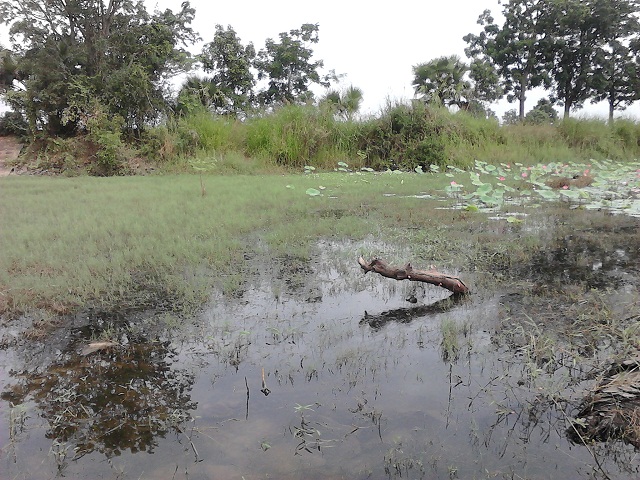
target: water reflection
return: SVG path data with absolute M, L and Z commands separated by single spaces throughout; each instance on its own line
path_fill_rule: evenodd
M 360 324 L 368 324 L 373 330 L 381 330 L 388 322 L 393 322 L 405 324 L 411 322 L 415 319 L 430 315 L 443 313 L 451 310 L 462 303 L 469 296 L 462 294 L 453 294 L 448 297 L 427 305 L 409 308 L 399 308 L 390 310 L 377 314 L 369 314 L 366 310 L 363 317 L 360 321 Z
M 2 399 L 17 406 L 32 399 L 48 423 L 47 438 L 54 440 L 54 445 L 71 444 L 74 460 L 94 451 L 100 452 L 109 457 L 116 456 L 127 450 L 133 453 L 141 451 L 153 452 L 159 437 L 163 437 L 170 431 L 182 432 L 181 425 L 190 418 L 196 404 L 191 401 L 189 393 L 194 380 L 193 376 L 183 371 L 172 369 L 170 358 L 174 354 L 165 341 L 118 347 L 84 356 L 71 351 L 39 373 L 16 372 L 15 378 L 22 378 L 23 382 L 12 386 L 2 394 Z

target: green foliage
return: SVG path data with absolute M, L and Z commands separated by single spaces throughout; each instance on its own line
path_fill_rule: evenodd
M 485 10 L 477 21 L 484 28 L 480 34 L 468 34 L 463 38 L 469 45 L 465 52 L 468 56 L 494 65 L 503 83 L 504 90 L 508 95 L 509 101 L 519 100 L 519 118 L 523 121 L 525 110 L 525 95 L 528 90 L 546 83 L 547 77 L 546 65 L 549 61 L 549 47 L 541 20 L 546 7 L 546 2 L 541 0 L 508 0 L 504 5 L 502 12 L 505 22 L 501 25 L 496 24 L 489 10 Z
M 396 168 L 412 170 L 419 166 L 424 171 L 428 171 L 432 165 L 443 167 L 452 162 L 459 166 L 469 165 L 471 158 L 467 157 L 472 151 L 476 151 L 479 146 L 492 142 L 502 142 L 497 122 L 475 117 L 464 112 L 453 114 L 444 109 L 426 105 L 422 102 L 416 101 L 408 105 L 400 103 L 389 104 L 379 118 L 363 122 L 358 137 L 358 149 L 366 153 L 367 166 L 375 168 Z
M 278 109 L 271 115 L 252 118 L 246 122 L 246 154 L 271 158 L 278 164 L 301 169 L 305 165 L 326 165 L 333 153 L 338 150 L 332 140 L 337 126 L 331 114 L 313 106 L 301 105 L 290 105 Z
M 313 52 L 310 46 L 318 42 L 319 24 L 304 24 L 298 29 L 293 29 L 279 34 L 279 43 L 269 38 L 265 43 L 265 48 L 258 53 L 254 66 L 258 69 L 258 79 L 268 79 L 268 87 L 258 95 L 261 104 L 265 105 L 280 104 L 284 102 L 307 102 L 313 98 L 310 86 L 315 83 L 329 88 L 331 75 L 322 77 L 318 71 L 325 65 L 322 60 L 312 61 Z
M 328 109 L 340 117 L 346 120 L 352 120 L 359 110 L 363 99 L 363 93 L 361 89 L 352 85 L 342 92 L 338 90 L 328 90 L 324 96 L 319 100 L 319 105 Z
M 210 152 L 224 152 L 230 148 L 231 137 L 235 122 L 222 116 L 213 115 L 205 110 L 200 110 L 177 121 L 176 131 L 179 139 L 179 152 L 184 155 L 192 155 L 199 150 Z
M 460 107 L 468 103 L 471 98 L 471 83 L 465 77 L 469 67 L 456 56 L 449 56 L 436 59 L 413 67 L 414 78 L 413 83 L 415 93 L 427 102 L 436 105 L 450 106 L 454 105 Z
M 126 152 L 126 148 L 122 141 L 121 135 L 124 119 L 118 116 L 110 116 L 104 113 L 101 107 L 96 106 L 93 113 L 87 120 L 87 129 L 89 133 L 88 138 L 97 145 L 96 157 L 97 159 L 97 170 L 93 173 L 110 175 L 116 173 L 122 168 L 124 163 L 127 158 Z
M 0 136 L 13 135 L 21 136 L 26 136 L 28 132 L 28 124 L 23 115 L 17 112 L 4 112 L 0 118 Z
M 256 55 L 255 49 L 252 43 L 244 47 L 234 29 L 229 25 L 226 30 L 220 25 L 216 25 L 216 30 L 213 41 L 205 45 L 199 57 L 205 72 L 214 74 L 209 83 L 214 87 L 215 94 L 210 96 L 210 103 L 217 113 L 230 113 L 237 115 L 241 112 L 248 112 L 254 94 L 253 90 L 255 82 L 251 67 Z
M 165 106 L 163 83 L 176 68 L 186 65 L 188 53 L 177 45 L 197 38 L 189 26 L 195 12 L 186 1 L 177 14 L 169 10 L 149 15 L 142 1 L 125 0 L 118 2 L 64 2 L 60 0 L 5 0 L 0 3 L 0 18 L 9 25 L 14 39 L 10 58 L 5 56 L 2 74 L 4 84 L 12 90 L 5 97 L 14 110 L 26 114 L 32 136 L 44 130 L 51 135 L 71 135 L 83 132 L 86 126 L 85 117 L 91 114 L 95 102 L 104 106 L 108 115 L 121 117 L 124 121 L 123 128 L 131 132 L 142 130 L 151 120 L 156 119 Z
M 554 108 L 552 102 L 549 100 L 544 98 L 539 100 L 534 108 L 525 115 L 525 122 L 529 124 L 536 124 L 551 123 L 558 119 L 558 115 Z

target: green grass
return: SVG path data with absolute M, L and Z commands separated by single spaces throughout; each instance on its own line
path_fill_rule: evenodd
M 424 266 L 437 262 L 438 267 L 479 272 L 477 286 L 507 277 L 516 264 L 524 264 L 543 245 L 535 228 L 522 229 L 524 220 L 487 222 L 483 202 L 501 205 L 504 198 L 522 194 L 533 187 L 524 181 L 539 177 L 552 166 L 506 168 L 477 163 L 479 189 L 493 189 L 478 196 L 469 173 L 447 169 L 447 174 L 383 173 L 345 173 L 212 176 L 205 167 L 202 175 L 178 175 L 98 178 L 88 177 L 63 178 L 18 176 L 0 179 L 0 312 L 26 312 L 37 308 L 60 314 L 89 306 L 146 308 L 156 306 L 188 311 L 202 305 L 214 287 L 229 292 L 243 287 L 254 257 L 310 258 L 319 239 L 375 240 L 379 244 L 393 245 L 393 251 L 382 252 L 389 262 L 404 262 L 407 258 L 393 258 L 400 252 L 410 252 L 412 263 Z M 637 189 L 638 175 L 636 163 L 593 162 L 594 185 L 608 191 L 612 182 Z M 578 198 L 578 190 L 554 190 L 539 182 L 537 188 L 560 202 L 569 193 Z M 448 204 L 475 208 L 443 209 L 442 198 L 449 196 Z M 568 172 L 581 171 L 585 165 L 567 165 Z M 504 205 L 506 211 L 524 207 Z M 242 164 L 245 160 L 237 159 L 229 165 Z M 506 233 L 517 234 L 516 243 Z M 309 196 L 308 188 L 321 195 Z M 356 256 L 375 252 L 352 252 Z
M 384 197 L 381 193 L 414 194 L 425 189 L 442 188 L 447 179 L 414 175 L 334 174 L 317 175 L 263 176 L 202 176 L 206 193 L 203 197 L 199 175 L 103 178 L 81 177 L 71 178 L 15 177 L 2 180 L 0 191 L 0 243 L 3 253 L 0 259 L 0 294 L 2 310 L 20 312 L 36 307 L 62 311 L 88 305 L 119 306 L 148 306 L 167 300 L 181 308 L 195 307 L 205 299 L 211 287 L 232 289 L 241 283 L 245 267 L 244 252 L 256 252 L 267 255 L 293 254 L 307 256 L 310 248 L 319 238 L 363 238 L 369 234 L 379 234 L 381 224 L 392 228 L 411 217 L 420 219 L 418 202 Z M 305 194 L 307 188 L 324 186 L 324 196 L 312 197 Z
M 420 102 L 404 103 L 390 102 L 378 115 L 357 121 L 344 121 L 336 119 L 328 112 L 311 105 L 289 105 L 248 118 L 241 122 L 201 112 L 174 121 L 149 133 L 149 140 L 155 147 L 148 152 L 172 152 L 164 156 L 176 165 L 188 166 L 187 158 L 194 155 L 221 158 L 230 153 L 255 165 L 254 171 L 271 171 L 275 168 L 300 170 L 306 164 L 325 170 L 333 170 L 337 162 L 343 161 L 356 168 L 365 166 L 379 170 L 390 168 L 412 170 L 419 165 L 425 170 L 431 165 L 452 165 L 466 169 L 472 168 L 476 159 L 494 164 L 520 162 L 527 164 L 555 161 L 577 161 L 591 158 L 623 160 L 640 157 L 640 125 L 634 121 L 622 119 L 609 126 L 604 121 L 593 119 L 566 119 L 555 124 L 500 126 L 496 120 L 475 117 L 465 112 L 450 113 L 447 109 L 429 106 Z

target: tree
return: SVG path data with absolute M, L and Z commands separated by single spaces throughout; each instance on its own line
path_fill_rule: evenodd
M 472 87 L 470 81 L 464 77 L 470 68 L 456 56 L 443 56 L 427 62 L 419 64 L 413 67 L 414 78 L 413 85 L 416 95 L 428 102 L 433 102 L 447 106 L 457 106 L 462 108 L 468 104 L 472 95 Z
M 363 93 L 361 89 L 352 85 L 342 92 L 338 90 L 330 90 L 320 99 L 320 105 L 325 105 L 339 116 L 347 120 L 352 120 L 359 110 L 363 99 Z
M 592 102 L 607 101 L 609 108 L 609 123 L 612 124 L 615 110 L 623 110 L 640 97 L 640 66 L 637 58 L 640 53 L 638 46 L 634 41 L 638 38 L 640 26 L 637 15 L 640 9 L 640 2 L 625 0 L 599 0 L 593 6 L 594 14 L 599 20 L 602 37 L 597 48 L 596 55 Z
M 50 134 L 72 134 L 86 126 L 89 118 L 96 112 L 106 110 L 108 115 L 121 117 L 128 131 L 140 131 L 147 122 L 154 120 L 165 107 L 166 80 L 177 70 L 187 64 L 188 54 L 182 47 L 197 38 L 189 26 L 196 12 L 185 1 L 177 14 L 170 10 L 148 14 L 141 0 L 7 0 L 0 2 L 0 21 L 10 26 L 12 53 L 15 63 L 14 74 L 3 68 L 2 76 L 13 75 L 6 98 L 14 110 L 25 113 L 29 121 L 32 135 L 45 128 Z
M 206 78 L 196 75 L 190 75 L 183 83 L 177 96 L 175 109 L 176 113 L 183 115 L 187 115 L 203 108 L 210 110 L 215 102 L 215 98 L 220 92 L 216 86 L 210 78 Z M 217 103 L 223 103 L 222 100 Z
M 235 115 L 242 111 L 246 112 L 250 106 L 254 95 L 253 90 L 256 82 L 251 68 L 256 56 L 255 48 L 252 43 L 243 46 L 240 39 L 232 27 L 228 26 L 226 30 L 220 25 L 216 25 L 216 30 L 213 41 L 205 45 L 199 57 L 205 72 L 214 74 L 210 80 L 213 90 L 210 99 L 211 105 L 220 113 L 231 113 Z
M 516 125 L 520 123 L 521 123 L 518 112 L 514 109 L 508 109 L 503 115 L 502 119 L 502 123 L 505 125 Z
M 535 107 L 526 114 L 525 118 L 525 122 L 531 124 L 538 124 L 551 123 L 558 119 L 558 114 L 554 108 L 552 101 L 546 98 L 541 98 L 538 102 Z
M 564 118 L 569 117 L 572 108 L 581 108 L 584 103 L 592 94 L 596 48 L 599 34 L 597 20 L 592 15 L 591 2 L 580 0 L 556 0 L 551 4 L 548 19 L 547 29 L 552 39 L 553 63 L 550 70 L 556 99 L 564 108 Z
M 504 24 L 497 25 L 489 10 L 484 10 L 477 22 L 484 28 L 479 35 L 469 34 L 463 38 L 468 45 L 465 52 L 468 57 L 483 60 L 494 65 L 503 83 L 503 88 L 509 102 L 519 101 L 519 119 L 524 120 L 526 92 L 532 88 L 548 83 L 547 68 L 549 61 L 549 46 L 541 24 L 546 12 L 546 0 L 509 0 L 503 7 Z
M 265 48 L 258 53 L 254 65 L 258 71 L 258 80 L 268 79 L 268 87 L 257 95 L 262 105 L 270 105 L 287 102 L 306 102 L 313 97 L 310 87 L 313 83 L 329 88 L 332 75 L 321 76 L 318 70 L 325 66 L 322 60 L 312 61 L 313 52 L 311 45 L 318 42 L 319 24 L 304 24 L 298 29 L 293 29 L 279 34 L 279 43 L 269 38 L 265 43 Z
M 473 82 L 473 97 L 478 101 L 482 103 L 489 103 L 500 99 L 505 94 L 500 84 L 500 79 L 494 65 L 486 59 L 474 59 L 470 65 L 470 77 Z

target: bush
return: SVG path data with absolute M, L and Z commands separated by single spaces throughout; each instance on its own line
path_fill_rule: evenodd
M 316 107 L 308 105 L 286 105 L 269 114 L 251 118 L 246 123 L 246 154 L 260 156 L 272 159 L 279 165 L 297 168 L 301 168 L 306 165 L 313 165 L 320 166 L 326 162 L 329 152 L 335 153 L 336 148 L 333 125 L 337 122 L 330 113 Z
M 20 112 L 10 111 L 5 113 L 0 118 L 0 136 L 16 135 L 22 137 L 26 136 L 28 133 L 28 123 Z

